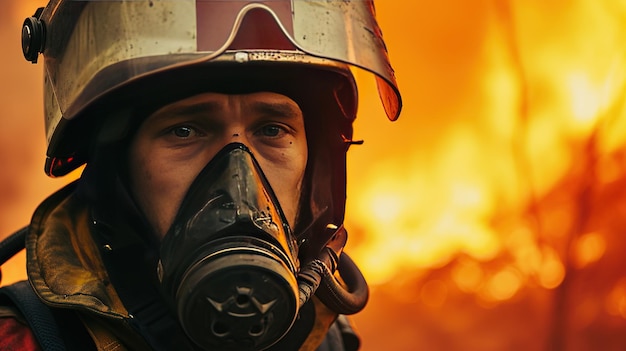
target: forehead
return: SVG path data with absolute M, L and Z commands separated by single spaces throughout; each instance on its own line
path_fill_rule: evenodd
M 258 115 L 269 115 L 279 117 L 302 117 L 302 112 L 299 105 L 289 97 L 278 93 L 270 92 L 259 92 L 244 94 L 226 94 L 209 92 L 196 95 L 171 103 L 159 109 L 151 115 L 151 117 L 168 116 L 184 116 L 202 114 L 212 114 L 229 113 L 235 110 Z

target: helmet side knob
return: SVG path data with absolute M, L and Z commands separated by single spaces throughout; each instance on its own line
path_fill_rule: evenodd
M 39 19 L 44 8 L 38 8 L 34 15 L 25 19 L 22 28 L 22 49 L 25 59 L 33 63 L 37 63 L 39 53 L 42 53 L 45 45 L 45 24 Z

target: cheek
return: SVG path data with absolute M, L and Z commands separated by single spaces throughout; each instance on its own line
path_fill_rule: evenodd
M 163 237 L 170 226 L 186 191 L 184 172 L 176 172 L 174 167 L 151 148 L 143 148 L 136 146 L 131 151 L 129 161 L 131 193 L 149 222 L 159 236 Z
M 282 158 L 280 161 L 263 159 L 258 160 L 261 167 L 277 197 L 281 207 L 291 227 L 293 227 L 298 213 L 300 200 L 301 191 L 307 160 L 307 149 L 305 144 L 304 147 L 294 148 L 281 154 Z

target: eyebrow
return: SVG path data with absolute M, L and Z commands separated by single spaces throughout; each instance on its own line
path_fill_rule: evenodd
M 158 111 L 158 116 L 165 115 L 171 116 L 173 115 L 180 116 L 201 114 L 204 113 L 210 113 L 214 111 L 218 111 L 221 107 L 220 103 L 213 101 L 204 101 L 196 103 L 188 104 L 184 105 L 170 106 Z
M 269 115 L 277 117 L 288 118 L 294 117 L 302 115 L 300 108 L 295 103 L 283 102 L 255 101 L 251 103 L 251 107 L 258 112 L 265 115 Z
M 158 119 L 175 116 L 189 116 L 214 112 L 219 110 L 223 107 L 221 103 L 214 101 L 202 101 L 184 105 L 168 106 L 158 111 L 154 117 Z M 292 118 L 303 115 L 299 107 L 296 103 L 267 101 L 261 100 L 250 102 L 250 108 L 258 113 L 263 115 L 284 118 Z

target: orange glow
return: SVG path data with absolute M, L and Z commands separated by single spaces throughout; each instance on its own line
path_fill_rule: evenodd
M 581 342 L 577 349 L 562 346 L 576 339 L 571 333 L 591 332 L 593 324 L 615 331 L 589 294 L 608 294 L 606 311 L 624 317 L 626 302 L 623 283 L 613 286 L 612 280 L 621 278 L 626 257 L 614 251 L 625 246 L 619 230 L 625 226 L 624 195 L 617 185 L 623 183 L 626 174 L 624 148 L 626 141 L 626 51 L 621 43 L 626 42 L 626 4 L 622 1 L 597 2 L 581 0 L 567 3 L 536 4 L 520 1 L 463 4 L 459 1 L 438 5 L 402 1 L 377 5 L 389 47 L 404 95 L 405 109 L 395 129 L 374 122 L 376 109 L 366 97 L 360 110 L 369 112 L 357 122 L 357 137 L 364 139 L 370 158 L 358 155 L 358 147 L 351 151 L 353 159 L 350 186 L 347 222 L 359 238 L 348 250 L 364 268 L 371 283 L 397 291 L 399 301 L 408 302 L 407 287 L 415 288 L 416 302 L 403 307 L 419 314 L 435 307 L 448 317 L 423 317 L 442 327 L 434 330 L 420 323 L 418 336 L 404 339 L 404 350 L 424 348 L 454 350 L 485 349 L 460 330 L 449 336 L 461 338 L 458 343 L 448 343 L 426 333 L 448 331 L 463 318 L 473 320 L 471 314 L 454 309 L 462 300 L 477 320 L 490 315 L 503 325 L 516 318 L 495 312 L 528 305 L 531 299 L 542 299 L 540 316 L 549 324 L 519 327 L 534 337 L 546 332 L 544 342 L 524 342 L 524 349 L 541 350 L 552 342 L 557 350 L 590 350 L 599 348 Z M 494 349 L 510 349 L 494 332 L 473 331 L 501 346 Z M 393 35 L 406 34 L 405 46 L 394 46 Z M 497 335 L 512 338 L 513 329 L 500 329 Z M 477 307 L 471 309 L 463 296 L 474 296 Z M 492 323 L 481 327 L 494 328 Z
M 557 254 L 553 249 L 549 248 L 544 248 L 544 258 L 542 263 L 538 272 L 538 279 L 541 286 L 547 289 L 551 289 L 555 288 L 563 281 L 565 274 L 565 269 Z
M 446 297 L 448 291 L 447 287 L 445 283 L 439 280 L 432 280 L 425 283 L 422 287 L 420 293 L 420 298 L 424 304 L 434 308 L 439 307 L 445 303 Z
M 587 0 L 532 2 L 520 0 L 431 2 L 408 0 L 376 0 L 376 10 L 403 96 L 404 110 L 397 123 L 388 122 L 379 103 L 375 85 L 369 74 L 355 72 L 361 86 L 359 116 L 355 124 L 355 139 L 365 139 L 363 146 L 352 146 L 348 156 L 348 196 L 346 224 L 350 237 L 346 250 L 362 269 L 371 285 L 370 306 L 353 318 L 363 337 L 363 350 L 503 350 L 572 351 L 622 349 L 626 342 L 626 240 L 622 234 L 626 225 L 626 0 Z M 42 174 L 44 143 L 41 113 L 41 65 L 31 66 L 20 57 L 18 35 L 22 18 L 46 1 L 9 0 L 8 11 L 0 11 L 0 40 L 5 43 L 0 70 L 3 85 L 2 106 L 4 128 L 0 129 L 0 160 L 5 167 L 0 174 L 0 192 L 4 212 L 0 212 L 0 228 L 6 235 L 27 223 L 34 207 L 46 196 L 76 176 L 51 181 Z M 4 267 L 3 285 L 23 277 L 23 255 Z
M 487 284 L 487 294 L 495 300 L 505 300 L 509 299 L 517 292 L 521 285 L 521 278 L 514 269 L 505 269 L 495 274 Z
M 477 292 L 484 279 L 483 278 L 484 273 L 480 265 L 474 261 L 469 260 L 465 261 L 461 261 L 457 263 L 452 272 L 452 278 L 461 291 L 468 293 L 473 293 Z
M 582 268 L 601 259 L 606 250 L 606 243 L 604 237 L 598 233 L 589 233 L 578 238 L 574 245 L 574 251 L 573 255 L 576 268 Z
M 606 300 L 606 308 L 608 312 L 612 315 L 621 317 L 626 319 L 626 278 L 622 278 L 614 287 L 609 295 Z

